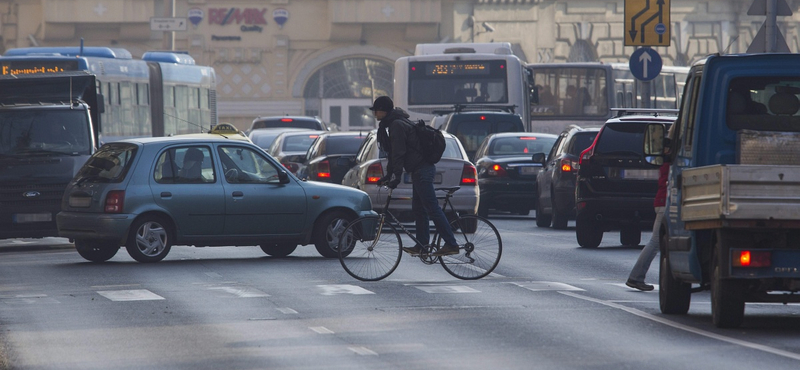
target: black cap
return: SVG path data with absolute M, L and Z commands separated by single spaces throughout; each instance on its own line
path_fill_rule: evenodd
M 376 98 L 373 104 L 369 109 L 373 111 L 383 111 L 388 112 L 392 111 L 394 107 L 393 102 L 391 98 L 387 96 L 381 96 Z

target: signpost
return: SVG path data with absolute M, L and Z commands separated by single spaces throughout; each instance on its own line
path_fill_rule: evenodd
M 150 27 L 152 31 L 187 31 L 187 18 L 172 18 L 168 17 L 164 18 L 152 17 L 150 19 Z
M 624 15 L 626 36 L 624 46 L 670 46 L 671 33 L 670 32 L 670 0 L 625 0 L 625 8 Z

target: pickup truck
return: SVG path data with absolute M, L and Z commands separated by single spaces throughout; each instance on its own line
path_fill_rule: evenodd
M 660 256 L 659 298 L 661 312 L 667 314 L 687 314 L 692 293 L 707 290 L 711 292 L 711 315 L 714 326 L 732 328 L 742 325 L 746 302 L 800 302 L 800 177 L 800 68 L 800 54 L 750 54 L 746 55 L 712 55 L 691 67 L 682 99 L 679 117 L 671 134 L 671 160 L 666 209 L 660 233 Z M 664 125 L 650 124 L 644 139 L 644 151 L 649 163 L 658 164 L 663 160 Z

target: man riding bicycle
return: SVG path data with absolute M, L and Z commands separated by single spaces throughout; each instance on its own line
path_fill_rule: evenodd
M 425 244 L 411 247 L 403 247 L 402 249 L 413 256 L 420 254 L 423 246 L 428 244 L 430 239 L 429 220 L 433 221 L 437 231 L 446 244 L 431 255 L 436 256 L 453 255 L 459 253 L 459 247 L 449 223 L 437 200 L 433 184 L 436 172 L 435 165 L 424 161 L 421 144 L 416 136 L 415 128 L 408 119 L 409 115 L 400 108 L 394 107 L 393 102 L 387 95 L 376 98 L 371 109 L 375 117 L 379 122 L 377 134 L 378 142 L 382 150 L 386 152 L 388 157 L 387 174 L 379 180 L 378 184 L 387 186 L 392 189 L 396 188 L 401 181 L 403 169 L 411 174 L 413 191 L 412 200 L 412 210 L 415 217 L 416 235 L 417 242 Z

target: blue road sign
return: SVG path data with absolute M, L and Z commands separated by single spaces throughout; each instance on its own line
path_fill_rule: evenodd
M 636 50 L 632 55 L 629 62 L 629 68 L 634 77 L 642 81 L 648 81 L 653 79 L 658 76 L 662 68 L 663 63 L 662 59 L 656 50 L 644 47 Z

